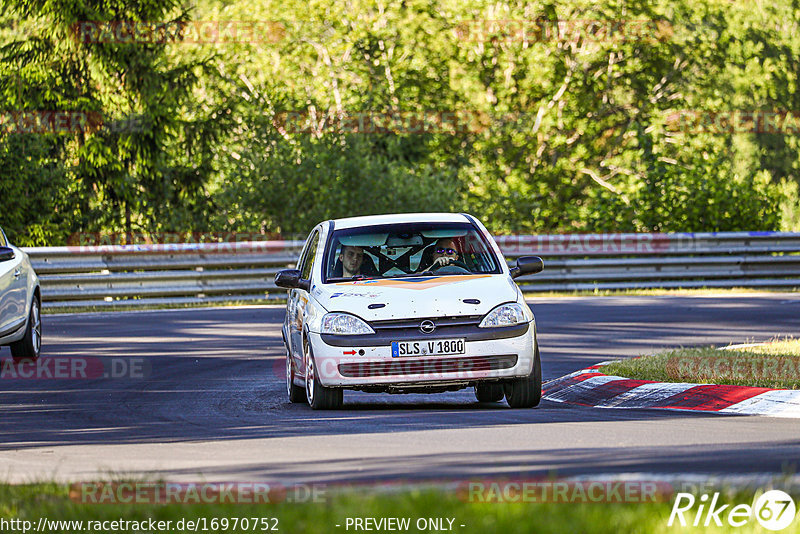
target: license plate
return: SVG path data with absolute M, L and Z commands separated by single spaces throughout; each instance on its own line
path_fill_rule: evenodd
M 452 355 L 464 354 L 465 350 L 465 343 L 464 339 L 438 339 L 434 340 L 401 342 L 396 341 L 391 343 L 392 357 Z

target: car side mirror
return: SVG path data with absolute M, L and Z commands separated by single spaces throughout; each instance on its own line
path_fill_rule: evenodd
M 13 249 L 9 247 L 0 247 L 0 262 L 3 262 L 11 260 L 15 258 L 15 254 Z
M 533 274 L 541 272 L 544 268 L 543 260 L 537 256 L 525 256 L 517 259 L 516 265 L 510 269 L 510 274 L 513 279 L 527 274 Z
M 296 269 L 285 269 L 278 272 L 275 277 L 275 284 L 279 287 L 290 289 L 298 288 L 308 291 L 310 288 L 310 281 L 301 278 L 300 270 Z

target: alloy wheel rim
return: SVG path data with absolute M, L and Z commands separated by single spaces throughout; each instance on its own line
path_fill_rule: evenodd
M 41 321 L 39 307 L 38 303 L 35 299 L 32 308 L 33 323 L 32 328 L 32 342 L 35 354 L 38 355 L 40 351 L 41 343 Z
M 291 392 L 293 383 L 293 378 L 292 373 L 293 371 L 291 361 L 291 356 L 287 352 L 286 359 L 286 374 L 287 394 L 291 396 Z
M 310 349 L 306 349 L 306 377 L 305 381 L 306 387 L 306 392 L 308 399 L 309 403 L 313 403 L 314 391 L 314 373 L 313 360 L 310 355 L 309 350 Z

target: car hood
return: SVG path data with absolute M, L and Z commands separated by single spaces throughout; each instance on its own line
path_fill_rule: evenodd
M 507 274 L 492 275 L 450 275 L 344 282 L 317 286 L 312 289 L 314 296 L 327 311 L 342 311 L 354 314 L 368 321 L 447 316 L 484 315 L 499 304 L 518 300 L 517 286 Z M 383 304 L 386 306 L 370 309 L 369 305 Z M 474 302 L 464 302 L 465 298 Z

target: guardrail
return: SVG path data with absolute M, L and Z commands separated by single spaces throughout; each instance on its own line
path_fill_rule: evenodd
M 500 236 L 496 240 L 509 261 L 524 255 L 539 255 L 545 259 L 545 272 L 517 279 L 525 292 L 657 288 L 714 288 L 737 287 L 762 288 L 800 288 L 800 233 L 758 232 L 725 232 L 721 233 L 536 235 L 532 236 Z M 114 305 L 133 306 L 222 301 L 243 301 L 284 298 L 286 290 L 274 286 L 275 272 L 296 263 L 303 241 L 249 241 L 230 243 L 172 244 L 113 246 L 42 247 L 25 249 L 41 279 L 43 304 L 49 308 Z

